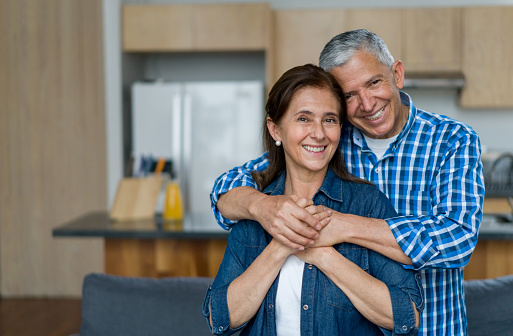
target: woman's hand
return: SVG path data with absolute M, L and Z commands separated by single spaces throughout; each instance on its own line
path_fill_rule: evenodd
M 312 264 L 318 267 L 323 260 L 326 260 L 326 257 L 329 253 L 336 252 L 334 248 L 330 246 L 331 247 L 311 247 L 306 249 L 302 251 L 298 251 L 295 255 L 299 258 L 304 262 L 308 264 Z

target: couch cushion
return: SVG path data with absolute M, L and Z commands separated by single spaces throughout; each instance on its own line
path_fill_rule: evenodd
M 150 335 L 154 336 L 167 335 L 210 335 L 206 320 L 201 313 L 201 305 L 209 285 L 213 280 L 209 278 L 193 277 L 155 279 L 149 278 L 123 277 L 94 273 L 86 276 L 83 284 L 81 336 L 138 335 Z
M 492 279 L 476 280 L 469 280 L 464 282 L 465 297 L 467 312 L 468 327 L 470 336 L 513 335 L 513 275 L 509 275 Z

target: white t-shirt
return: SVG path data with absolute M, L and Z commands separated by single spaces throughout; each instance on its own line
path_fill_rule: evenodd
M 366 141 L 368 146 L 377 157 L 379 161 L 383 156 L 390 145 L 392 143 L 395 141 L 398 135 L 385 139 L 375 139 L 367 137 L 366 135 L 362 133 Z
M 295 255 L 290 255 L 285 262 L 280 271 L 276 299 L 276 330 L 278 336 L 295 336 L 300 334 L 301 300 L 301 295 L 303 276 L 303 272 L 305 263 Z

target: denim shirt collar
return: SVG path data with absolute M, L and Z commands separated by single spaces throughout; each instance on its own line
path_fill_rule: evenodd
M 408 119 L 405 125 L 399 134 L 396 139 L 391 145 L 394 151 L 402 140 L 409 132 L 413 124 L 417 114 L 417 110 L 411 98 L 406 92 L 400 91 L 400 96 L 402 104 L 409 107 L 409 112 Z M 352 137 L 354 144 L 355 144 L 362 148 L 363 151 L 372 151 L 368 147 L 364 139 L 362 132 L 357 128 L 352 125 L 350 125 L 348 130 L 352 131 Z
M 331 168 L 328 168 L 327 173 L 321 186 L 314 196 L 314 200 L 319 193 L 323 193 L 325 195 L 329 198 L 335 201 L 342 202 L 342 180 L 333 172 Z M 275 180 L 268 186 L 264 189 L 263 193 L 270 195 L 284 195 L 285 182 L 286 178 L 286 171 L 281 173 L 280 177 Z

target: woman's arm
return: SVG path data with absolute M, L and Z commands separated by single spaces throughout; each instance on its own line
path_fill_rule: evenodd
M 392 306 L 392 301 L 388 286 L 384 283 L 366 272 L 357 265 L 347 259 L 332 247 L 321 247 L 317 248 L 312 248 L 295 254 L 305 262 L 315 265 L 341 289 L 351 301 L 357 310 L 372 323 L 389 330 L 394 330 L 394 316 Z M 414 303 L 410 301 L 412 305 L 415 315 L 415 326 L 419 326 L 419 314 Z
M 227 293 L 227 297 L 230 319 L 230 327 L 233 329 L 238 327 L 253 317 L 260 307 L 269 289 L 275 280 L 286 258 L 295 251 L 285 246 L 274 239 L 246 270 L 229 285 Z

